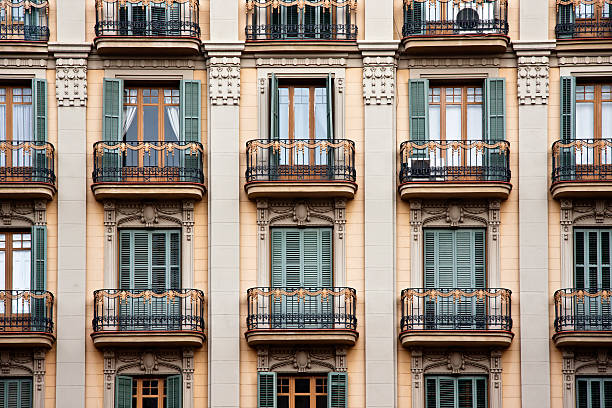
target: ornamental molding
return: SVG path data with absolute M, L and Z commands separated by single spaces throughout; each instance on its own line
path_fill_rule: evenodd
M 561 217 L 560 221 L 563 228 L 562 235 L 571 233 L 571 226 L 612 226 L 612 202 L 604 199 L 598 200 L 561 200 Z M 569 237 L 563 237 L 566 239 Z
M 546 56 L 521 56 L 518 60 L 518 95 L 520 104 L 525 105 L 542 105 L 547 104 L 549 93 L 549 58 Z
M 42 226 L 46 226 L 46 201 L 44 200 L 27 201 L 15 200 L 5 200 L 0 202 L 0 225 L 7 227 L 14 227 L 29 228 L 35 225 Z
M 502 61 L 498 58 L 413 58 L 407 60 L 408 66 L 411 68 L 427 68 L 432 67 L 439 68 L 443 67 L 445 68 L 449 67 L 458 68 L 465 67 L 463 68 L 476 67 L 499 67 Z
M 121 201 L 105 200 L 104 205 L 105 214 L 104 219 L 104 223 L 108 234 L 114 235 L 114 229 L 117 227 L 136 227 L 144 228 L 183 227 L 188 228 L 186 232 L 191 234 L 194 222 L 194 203 L 192 200 L 176 201 L 161 201 L 157 202 L 139 201 Z
M 38 59 L 26 58 L 0 58 L 0 68 L 42 68 L 46 69 L 48 66 L 48 60 L 42 58 Z
M 344 58 L 258 58 L 256 61 L 256 67 L 345 67 L 348 61 Z
M 266 234 L 263 229 L 280 226 L 287 227 L 332 227 L 337 224 L 341 229 L 338 233 L 343 233 L 346 220 L 345 212 L 346 206 L 346 199 L 337 199 L 334 200 L 257 200 L 257 222 L 262 232 L 260 239 L 265 239 Z
M 394 57 L 365 57 L 363 61 L 363 94 L 366 105 L 385 105 L 393 103 L 395 95 L 395 74 L 396 62 Z
M 144 69 L 152 68 L 157 69 L 159 68 L 164 69 L 179 69 L 183 68 L 192 69 L 196 68 L 196 61 L 189 59 L 114 59 L 105 59 L 103 62 L 103 67 L 107 69 L 122 69 L 120 68 L 129 69 L 131 68 Z
M 493 199 L 488 201 L 482 200 L 472 201 L 450 200 L 411 200 L 410 204 L 411 212 L 411 225 L 417 229 L 414 233 L 419 233 L 419 229 L 426 227 L 490 227 L 495 229 L 494 233 L 498 233 L 497 229 L 500 223 L 500 215 L 501 201 L 497 199 Z
M 608 65 L 612 64 L 612 55 L 606 56 L 584 56 L 562 57 L 558 58 L 558 64 L 561 66 L 571 65 L 576 66 L 581 66 L 604 65 Z
M 257 349 L 258 372 L 299 373 L 309 373 L 313 374 L 333 372 L 347 372 L 346 359 L 346 349 L 342 347 L 309 347 L 305 346 L 293 347 L 284 347 L 276 348 L 265 346 Z
M 43 349 L 25 350 L 22 351 L 13 349 L 2 349 L 0 352 L 0 378 L 9 377 L 31 377 L 33 386 L 33 408 L 43 408 L 45 395 L 46 354 Z
M 56 95 L 59 106 L 85 106 L 87 98 L 87 60 L 84 58 L 58 58 L 56 61 Z
M 238 105 L 240 97 L 240 59 L 236 57 L 214 57 L 210 59 L 209 72 L 209 89 L 211 105 Z

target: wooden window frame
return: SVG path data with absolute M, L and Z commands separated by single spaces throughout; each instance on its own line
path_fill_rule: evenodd
M 154 397 L 157 397 L 158 404 L 158 408 L 164 408 L 164 404 L 166 397 L 166 378 L 161 378 L 135 377 L 132 380 L 132 408 L 143 408 L 143 399 L 154 399 Z M 158 394 L 152 396 L 143 394 L 143 383 L 146 381 L 157 381 Z M 134 405 L 134 399 L 136 400 Z
M 328 382 L 328 378 L 326 375 L 322 376 L 312 375 L 314 376 L 303 376 L 277 375 L 277 394 L 276 398 L 283 396 L 289 397 L 289 408 L 295 408 L 295 396 L 309 396 L 311 400 L 309 408 L 316 408 L 316 402 L 317 396 L 325 396 L 327 401 L 329 391 Z M 295 390 L 295 381 L 299 379 L 309 379 L 310 391 L 309 393 L 297 393 Z M 281 392 L 281 387 L 280 382 L 287 379 L 289 382 L 288 386 L 290 390 L 287 392 Z M 316 392 L 317 383 L 317 379 L 322 379 L 325 392 Z
M 4 90 L 4 95 L 0 94 L 0 105 L 5 106 L 5 128 L 6 142 L 10 143 L 14 142 L 13 127 L 14 121 L 13 110 L 13 106 L 18 105 L 30 105 L 33 112 L 34 108 L 34 98 L 32 86 L 0 86 L 0 90 Z M 13 167 L 12 163 L 13 159 L 13 150 L 9 150 L 4 153 L 5 159 L 5 165 L 2 167 Z M 15 89 L 22 89 L 22 95 L 15 95 Z M 23 102 L 24 96 L 29 96 L 30 100 L 29 102 Z M 34 133 L 34 129 L 32 129 L 31 141 L 35 140 Z M 17 102 L 13 101 L 15 97 L 21 97 L 21 101 Z M 30 91 L 29 95 L 24 95 L 23 92 L 25 89 Z M 4 97 L 4 101 L 2 101 L 2 97 Z
M 32 247 L 33 241 L 33 237 L 31 231 L 23 230 L 15 230 L 13 231 L 0 231 L 0 236 L 4 234 L 4 248 L 0 248 L 0 252 L 4 253 L 4 269 L 5 279 L 4 288 L 7 292 L 13 290 L 13 253 L 17 251 L 28 251 L 31 257 L 33 249 Z M 17 313 L 13 313 L 13 301 L 10 297 L 4 300 L 4 315 L 9 315 L 14 318 L 30 316 L 31 314 L 32 301 L 29 305 L 30 313 L 23 313 L 23 308 L 20 310 L 18 306 Z M 28 240 L 21 240 L 22 244 L 22 248 L 13 248 L 14 236 L 17 234 L 28 234 L 30 238 L 29 241 L 29 248 L 23 248 L 23 242 L 28 242 Z M 20 330 L 20 327 L 17 327 L 13 330 Z M 22 300 L 18 298 L 17 302 L 22 302 Z M 31 274 L 31 267 L 30 270 L 30 279 L 32 279 Z M 30 291 L 32 288 L 30 284 Z M 9 328 L 5 328 L 6 331 Z
M 461 106 L 461 141 L 466 142 L 467 140 L 467 113 L 469 105 L 480 105 L 484 108 L 485 103 L 483 90 L 484 90 L 483 84 L 475 85 L 476 84 L 453 85 L 449 86 L 433 84 L 435 85 L 430 85 L 428 98 L 429 102 L 429 107 L 434 106 L 440 106 L 440 131 L 439 140 L 446 141 L 446 105 Z M 454 102 L 448 103 L 446 100 L 446 89 L 461 89 L 461 101 L 458 103 Z M 480 97 L 480 102 L 468 102 L 468 93 L 470 89 L 480 89 L 480 94 L 475 93 L 474 95 Z M 433 89 L 440 89 L 439 102 L 433 102 Z
M 603 134 L 603 127 L 602 123 L 603 117 L 603 102 L 612 102 L 612 93 L 611 91 L 609 99 L 604 99 L 603 94 L 603 87 L 607 86 L 611 87 L 612 92 L 612 83 L 596 82 L 589 82 L 581 83 L 583 82 L 576 84 L 576 91 L 575 93 L 576 103 L 593 103 L 594 111 L 593 119 L 594 127 L 594 132 L 593 139 L 601 139 Z M 593 99 L 579 99 L 580 94 L 586 95 L 586 87 L 593 87 Z M 585 89 L 581 92 L 579 88 Z

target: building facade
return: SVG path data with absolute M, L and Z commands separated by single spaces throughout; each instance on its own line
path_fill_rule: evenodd
M 229 407 L 591 408 L 612 406 L 612 45 L 612 2 L 601 0 L 0 0 L 0 282 L 0 408 L 166 408 Z

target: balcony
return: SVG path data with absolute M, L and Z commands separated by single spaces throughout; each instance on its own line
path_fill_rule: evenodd
M 51 348 L 55 340 L 53 317 L 54 296 L 49 291 L 35 290 L 0 290 L 0 347 L 34 347 Z
M 552 176 L 551 193 L 555 199 L 570 198 L 612 197 L 612 139 L 579 139 L 566 142 L 560 140 L 555 142 L 552 147 Z
M 19 1 L 5 2 L 0 2 L 0 50 L 3 52 L 42 52 L 47 53 L 46 45 L 49 38 L 48 16 L 49 12 L 49 5 L 47 0 L 30 0 L 29 2 Z
M 201 200 L 205 191 L 203 169 L 203 146 L 196 142 L 96 142 L 94 146 L 94 163 L 92 191 L 98 201 L 109 198 L 138 199 L 190 199 Z
M 94 291 L 94 305 L 93 332 L 91 336 L 95 346 L 102 349 L 111 346 L 119 347 L 126 346 L 155 346 L 201 347 L 205 338 L 204 328 L 205 304 L 204 293 L 196 289 L 185 289 L 162 291 L 130 289 L 126 290 L 108 289 Z
M 570 288 L 557 290 L 554 295 L 555 309 L 555 316 L 553 341 L 557 347 L 571 347 L 575 346 L 586 347 L 610 347 L 612 343 L 612 311 L 611 306 L 612 290 L 597 288 L 591 289 L 582 289 Z
M 147 55 L 154 55 L 159 52 L 168 55 L 195 55 L 199 53 L 200 49 L 199 2 L 195 0 L 149 0 L 143 2 L 139 0 L 96 0 L 96 19 L 94 44 L 98 53 L 102 55 L 107 54 L 132 55 L 136 54 Z
M 280 288 L 258 287 L 247 290 L 247 303 L 248 309 L 246 338 L 249 345 L 253 346 L 264 345 L 275 345 L 282 346 L 292 344 L 331 345 L 354 345 L 358 338 L 356 312 L 356 291 L 351 288 L 340 287 L 294 288 Z
M 422 54 L 433 54 L 448 53 L 455 54 L 476 53 L 504 53 L 509 45 L 508 28 L 508 9 L 507 0 L 460 1 L 440 0 L 404 0 L 404 24 L 402 32 L 404 48 L 407 53 Z
M 401 162 L 399 191 L 402 199 L 407 200 L 416 198 L 429 199 L 470 198 L 495 198 L 506 199 L 509 195 L 512 188 L 510 182 L 511 174 L 509 164 L 509 142 L 505 141 L 492 142 L 474 141 L 439 141 L 417 142 L 409 141 L 401 144 L 400 148 Z
M 404 347 L 420 346 L 441 347 L 453 346 L 470 347 L 505 347 L 509 346 L 514 336 L 512 332 L 511 303 L 511 291 L 507 289 L 418 289 L 404 289 L 401 294 L 401 305 L 402 311 L 400 341 Z
M 558 48 L 566 50 L 579 50 L 602 48 L 608 49 L 612 43 L 612 5 L 605 2 L 595 2 L 588 0 L 579 0 L 575 1 L 561 0 L 557 0 L 557 23 L 555 29 Z
M 0 198 L 23 199 L 42 199 L 51 200 L 56 192 L 54 166 L 54 147 L 48 142 L 22 142 L 0 141 Z
M 357 191 L 355 163 L 355 147 L 354 142 L 344 139 L 328 140 L 291 140 L 287 139 L 273 140 L 266 140 L 260 139 L 247 142 L 246 150 L 247 158 L 246 183 L 245 189 L 250 199 L 265 198 L 332 197 L 352 199 Z
M 300 3 L 293 0 L 280 0 L 275 2 L 267 0 L 246 0 L 247 22 L 245 29 L 246 40 L 251 47 L 256 46 L 257 42 L 276 42 L 280 45 L 285 45 L 290 49 L 304 45 L 331 42 L 337 46 L 347 42 L 354 43 L 357 38 L 356 14 L 357 0 L 336 0 L 332 2 L 319 0 L 309 1 Z

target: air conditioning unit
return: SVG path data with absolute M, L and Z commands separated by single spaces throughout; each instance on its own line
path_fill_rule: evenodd
M 411 174 L 411 178 L 413 181 L 422 180 L 430 180 L 431 178 L 430 160 L 426 159 L 412 158 L 410 164 Z
M 466 7 L 458 11 L 455 17 L 456 25 L 456 32 L 461 34 L 470 33 L 479 33 L 479 27 L 480 17 L 477 10 L 473 8 Z

